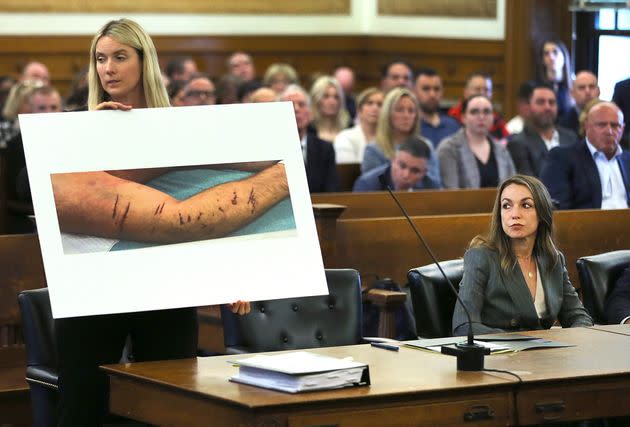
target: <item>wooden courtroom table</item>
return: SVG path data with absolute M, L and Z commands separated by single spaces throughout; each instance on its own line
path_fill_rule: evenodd
M 295 427 L 325 425 L 348 427 L 369 425 L 390 426 L 423 425 L 466 425 L 465 416 L 473 413 L 492 414 L 492 418 L 473 425 L 528 425 L 551 420 L 574 420 L 630 414 L 630 337 L 591 328 L 576 328 L 532 332 L 528 334 L 576 345 L 568 348 L 536 350 L 486 357 L 486 368 L 513 370 L 523 378 L 523 384 L 507 374 L 483 372 L 457 372 L 454 357 L 405 348 L 392 352 L 364 345 L 308 350 L 338 357 L 351 357 L 370 366 L 372 386 L 292 395 L 228 382 L 227 378 L 238 370 L 226 361 L 236 358 L 231 356 L 107 366 L 103 368 L 110 375 L 111 393 L 110 408 L 116 414 L 157 425 L 187 426 L 204 425 L 271 425 Z
M 623 335 L 630 335 L 630 324 L 613 324 L 611 325 L 595 325 L 591 328 L 595 329 Z

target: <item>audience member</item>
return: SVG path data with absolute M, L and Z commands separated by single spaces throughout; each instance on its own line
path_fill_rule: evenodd
M 345 106 L 352 122 L 354 122 L 356 115 L 356 100 L 354 94 L 355 75 L 353 69 L 347 66 L 340 66 L 335 69 L 332 76 L 338 81 L 345 95 Z
M 311 89 L 310 94 L 312 105 L 312 120 L 311 124 L 312 130 L 321 139 L 332 143 L 339 132 L 347 128 L 349 123 L 349 116 L 345 108 L 344 93 L 336 79 L 330 76 L 320 76 L 314 83 Z
M 272 89 L 265 87 L 261 87 L 252 93 L 249 98 L 249 102 L 253 103 L 266 102 L 272 102 L 276 101 L 278 96 Z
M 306 132 L 311 119 L 311 109 L 309 96 L 304 89 L 297 85 L 289 85 L 279 97 L 279 101 L 289 101 L 293 103 L 296 122 L 306 168 L 306 172 L 309 189 L 311 193 L 338 191 L 339 186 L 335 161 L 335 153 L 332 144 L 318 138 L 315 133 Z
M 440 112 L 440 103 L 442 99 L 443 91 L 442 81 L 440 77 L 434 69 L 425 68 L 417 71 L 417 75 L 415 83 L 415 91 L 421 111 L 421 134 L 431 142 L 436 149 L 442 140 L 458 131 L 461 125 L 454 119 Z
M 411 89 L 413 76 L 412 67 L 406 62 L 402 60 L 394 60 L 394 61 L 387 63 L 382 69 L 381 89 L 386 94 L 391 90 L 395 88 L 406 88 Z
M 620 109 L 625 117 L 630 117 L 630 78 L 616 83 L 614 89 L 613 93 L 612 100 Z M 630 127 L 624 128 L 623 139 L 627 143 L 630 138 L 629 134 L 630 130 Z
M 178 80 L 189 81 L 193 74 L 198 73 L 197 66 L 193 58 L 189 57 L 176 57 L 168 62 L 166 68 L 166 74 L 172 83 L 173 82 Z
M 394 156 L 390 162 L 377 167 L 360 176 L 354 184 L 353 191 L 357 192 L 376 191 L 380 191 L 387 190 L 388 187 L 393 190 L 400 191 L 408 191 L 437 188 L 437 185 L 427 176 L 428 162 L 431 155 L 431 151 L 424 141 L 417 136 L 412 136 L 403 143 L 396 146 Z M 382 183 L 381 175 L 385 179 Z
M 172 98 L 174 106 L 187 106 L 210 105 L 215 105 L 217 98 L 215 87 L 210 78 L 202 74 L 194 74 L 189 81 L 188 80 L 179 93 L 175 93 Z M 174 84 L 175 88 L 179 85 L 174 83 Z
M 0 76 L 0 121 L 4 119 L 2 112 L 6 100 L 8 96 L 10 90 L 12 86 L 16 83 L 15 79 L 9 76 Z
M 334 144 L 337 163 L 361 163 L 363 159 L 365 148 L 369 142 L 375 142 L 376 131 L 384 96 L 382 92 L 374 86 L 361 92 L 357 98 L 358 106 L 357 124 L 353 127 L 342 131 L 335 137 Z
M 278 94 L 282 93 L 288 85 L 294 84 L 298 84 L 298 75 L 294 68 L 290 65 L 285 63 L 274 63 L 267 68 L 263 78 L 263 85 L 268 87 L 275 91 Z
M 619 144 L 624 128 L 623 114 L 615 104 L 610 102 L 600 102 L 591 108 L 586 118 L 585 125 L 586 138 L 582 141 L 568 146 L 560 146 L 550 151 L 541 173 L 541 177 L 555 203 L 559 209 L 608 209 L 627 208 L 630 191 L 630 152 L 623 152 Z
M 31 61 L 24 66 L 19 77 L 19 81 L 41 81 L 43 85 L 50 85 L 50 75 L 47 67 L 43 63 L 35 61 Z
M 537 61 L 537 80 L 544 83 L 551 85 L 556 95 L 558 106 L 558 117 L 562 117 L 570 108 L 573 102 L 570 95 L 572 85 L 573 75 L 570 57 L 566 46 L 561 40 L 547 40 L 541 44 Z
M 489 232 L 473 238 L 464 256 L 464 272 L 459 291 L 462 303 L 456 302 L 452 323 L 453 335 L 467 335 L 471 326 L 475 334 L 499 333 L 526 330 L 549 329 L 558 321 L 562 327 L 593 326 L 593 321 L 584 308 L 573 286 L 569 280 L 564 257 L 558 250 L 553 240 L 553 206 L 545 187 L 538 179 L 530 176 L 516 175 L 502 182 L 497 192 Z M 471 325 L 461 304 L 466 306 L 472 321 Z
M 5 173 L 8 198 L 15 200 L 27 201 L 31 201 L 29 183 L 27 174 L 25 157 L 21 133 L 18 132 L 7 144 L 7 151 L 6 156 L 7 160 Z M 32 90 L 24 100 L 28 104 L 28 108 L 23 110 L 22 114 L 35 113 L 52 113 L 62 111 L 62 100 L 60 95 L 56 89 L 50 86 L 41 86 Z M 21 223 L 26 225 L 27 229 L 32 231 L 31 222 L 25 219 Z
M 604 308 L 607 321 L 612 324 L 630 324 L 630 265 L 628 265 L 621 276 L 616 282 L 606 298 Z
M 577 73 L 571 89 L 571 95 L 575 104 L 569 108 L 562 117 L 559 117 L 558 124 L 573 131 L 578 135 L 580 131 L 579 117 L 581 112 L 590 101 L 599 97 L 600 93 L 600 89 L 598 85 L 597 77 L 591 71 L 581 71 Z
M 256 80 L 252 80 L 248 81 L 242 81 L 238 87 L 237 94 L 238 98 L 238 102 L 243 103 L 247 103 L 251 102 L 251 98 L 252 94 L 262 87 L 262 83 Z
M 247 82 L 255 80 L 255 67 L 251 56 L 244 52 L 238 51 L 229 56 L 227 63 L 228 73 L 238 78 L 243 82 Z
M 402 143 L 410 137 L 415 135 L 419 136 L 419 119 L 420 115 L 418 103 L 413 93 L 407 88 L 393 88 L 385 97 L 377 126 L 376 139 L 374 143 L 370 143 L 366 146 L 360 172 L 365 173 L 374 168 L 388 163 L 394 155 L 396 146 Z M 439 187 L 440 181 L 439 167 L 436 156 L 432 155 L 429 165 L 428 175 Z M 434 149 L 430 141 L 422 138 L 433 153 Z
M 31 93 L 37 88 L 44 86 L 40 80 L 32 81 L 28 80 L 16 83 L 11 89 L 3 108 L 2 115 L 4 118 L 0 125 L 0 148 L 6 148 L 9 141 L 20 132 L 19 127 L 18 114 L 30 113 L 30 106 L 28 99 Z
M 441 142 L 437 150 L 443 188 L 467 188 L 496 187 L 502 181 L 515 174 L 515 168 L 509 153 L 503 145 L 491 139 L 489 134 L 493 121 L 493 108 L 490 99 L 484 95 L 473 95 L 463 101 L 462 110 L 463 128 L 452 136 Z
M 216 87 L 216 104 L 232 104 L 239 103 L 238 93 L 239 87 L 242 82 L 239 78 L 233 75 L 227 74 L 221 77 L 217 82 Z
M 529 102 L 533 88 L 536 84 L 532 81 L 528 81 L 520 84 L 517 93 L 517 108 L 518 114 L 507 122 L 506 128 L 511 136 L 522 132 L 525 122 L 529 116 Z
M 482 72 L 473 72 L 467 78 L 463 92 L 463 98 L 455 105 L 449 109 L 447 114 L 463 124 L 462 113 L 462 105 L 464 100 L 474 95 L 481 95 L 485 96 L 491 101 L 493 86 L 490 76 Z M 497 140 L 503 140 L 509 136 L 504 120 L 498 112 L 493 111 L 493 121 L 489 131 L 490 136 Z
M 549 85 L 540 83 L 534 87 L 529 100 L 529 118 L 526 123 L 525 128 L 522 132 L 512 137 L 507 146 L 515 165 L 517 172 L 538 177 L 545 159 L 549 150 L 559 145 L 568 145 L 578 141 L 578 137 L 571 130 L 555 125 L 557 117 L 557 107 L 555 93 Z
M 65 101 L 65 109 L 70 110 L 74 110 L 82 108 L 86 108 L 87 104 L 88 90 L 88 83 L 87 76 L 89 67 L 85 66 L 75 73 L 71 86 L 70 92 Z

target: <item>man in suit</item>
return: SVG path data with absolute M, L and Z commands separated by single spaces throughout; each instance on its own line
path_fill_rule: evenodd
M 616 282 L 614 287 L 606 299 L 604 308 L 606 316 L 608 322 L 617 324 L 621 323 L 630 324 L 630 265 L 628 265 L 620 278 Z
M 619 82 L 615 84 L 612 100 L 616 105 L 618 105 L 624 116 L 625 117 L 630 117 L 630 78 Z M 630 127 L 624 130 L 623 136 L 623 140 L 627 142 L 628 140 L 628 132 L 630 131 Z
M 380 176 L 383 175 L 387 184 L 391 189 L 399 191 L 410 191 L 418 189 L 429 189 L 438 187 L 427 175 L 428 165 L 428 161 L 431 155 L 431 151 L 427 144 L 417 136 L 412 136 L 408 140 L 396 147 L 396 153 L 389 163 L 377 167 L 360 176 L 354 184 L 353 191 L 357 192 L 376 191 L 388 190 L 381 182 Z
M 549 150 L 559 145 L 565 145 L 577 142 L 577 136 L 570 130 L 554 125 L 558 113 L 555 93 L 551 87 L 545 84 L 537 84 L 530 93 L 528 103 L 529 113 L 524 130 L 514 136 L 507 146 L 518 173 L 539 177 L 543 162 Z
M 563 209 L 608 209 L 627 208 L 630 192 L 630 152 L 623 152 L 619 144 L 624 128 L 623 114 L 615 104 L 610 102 L 601 102 L 590 110 L 585 121 L 586 140 L 567 146 L 557 147 L 550 151 L 541 171 L 541 178 L 558 208 Z
M 575 102 L 575 105 L 568 109 L 566 113 L 557 121 L 560 125 L 573 131 L 578 135 L 580 131 L 579 126 L 579 116 L 581 112 L 590 101 L 599 97 L 600 93 L 597 77 L 591 71 L 581 71 L 577 73 L 571 89 L 571 95 Z
M 282 93 L 279 98 L 280 101 L 289 101 L 293 103 L 297 127 L 301 143 L 306 168 L 306 172 L 309 189 L 311 193 L 324 192 L 331 192 L 338 191 L 339 186 L 335 160 L 335 154 L 333 145 L 318 138 L 316 134 L 307 132 L 307 129 L 311 119 L 310 99 L 307 93 L 300 86 L 291 84 Z

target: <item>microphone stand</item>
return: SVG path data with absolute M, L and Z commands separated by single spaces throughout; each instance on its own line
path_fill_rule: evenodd
M 406 210 L 392 190 L 388 183 L 384 173 L 378 177 L 380 182 L 387 190 L 411 226 L 414 232 L 437 267 L 466 313 L 469 325 L 467 341 L 451 345 L 445 345 L 441 346 L 441 353 L 456 356 L 457 360 L 457 369 L 465 371 L 481 371 L 484 367 L 484 359 L 485 355 L 490 354 L 490 349 L 475 343 L 473 333 L 471 316 L 466 306 L 460 298 L 457 291 L 443 270 L 428 244 L 410 217 Z

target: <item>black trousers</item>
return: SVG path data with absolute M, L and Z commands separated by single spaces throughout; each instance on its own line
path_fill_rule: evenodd
M 119 363 L 127 336 L 131 337 L 133 361 L 163 360 L 195 357 L 197 349 L 197 316 L 195 308 L 185 308 L 144 312 L 57 319 L 55 323 L 55 333 L 59 370 L 59 387 L 60 393 L 59 426 L 100 426 L 107 412 L 109 397 L 109 385 L 106 375 L 99 370 L 99 365 Z

